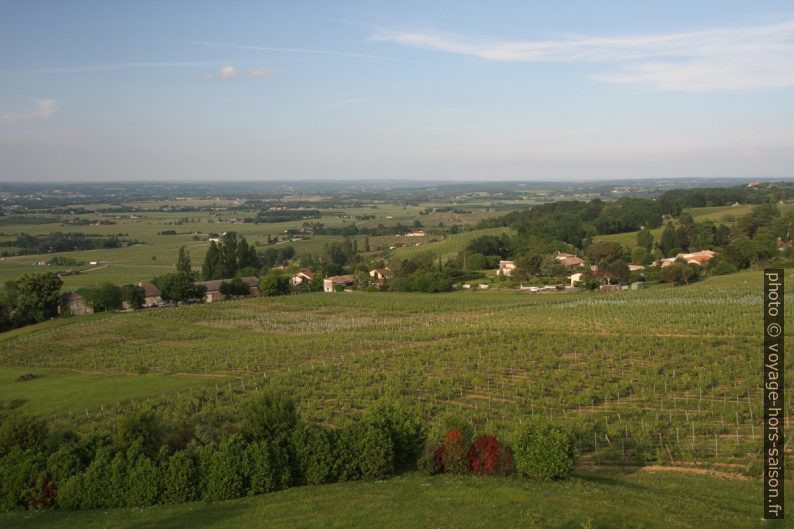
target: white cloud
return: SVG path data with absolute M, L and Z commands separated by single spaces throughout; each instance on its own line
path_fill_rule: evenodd
M 246 75 L 251 78 L 267 78 L 272 76 L 272 73 L 267 71 L 257 69 L 247 70 Z
M 205 80 L 234 80 L 239 78 L 239 74 L 236 68 L 231 65 L 223 65 L 216 74 L 209 74 L 202 77 Z M 249 78 L 266 78 L 272 76 L 271 72 L 258 69 L 252 69 L 245 72 L 245 76 Z
M 484 39 L 424 32 L 380 31 L 373 36 L 373 40 L 396 43 L 406 46 L 471 56 L 487 61 L 518 62 L 586 62 L 615 64 L 619 69 L 592 77 L 598 81 L 612 83 L 642 83 L 664 90 L 703 92 L 719 90 L 745 90 L 769 88 L 794 87 L 794 20 L 769 25 L 714 29 L 643 36 L 622 36 L 604 37 L 570 36 L 556 39 L 528 41 Z
M 21 111 L 4 113 L 0 113 L 0 123 L 15 123 L 21 121 L 35 120 L 42 119 L 47 119 L 56 113 L 59 107 L 57 102 L 53 99 L 38 99 L 32 101 L 32 105 L 27 109 Z

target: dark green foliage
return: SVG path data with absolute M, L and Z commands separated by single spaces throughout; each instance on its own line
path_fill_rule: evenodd
M 222 282 L 219 288 L 220 293 L 226 296 L 244 296 L 250 294 L 250 288 L 248 284 L 244 282 L 239 278 L 235 278 L 230 281 Z
M 48 434 L 48 429 L 46 423 L 40 419 L 33 417 L 22 412 L 14 412 L 3 418 L 0 424 L 0 456 L 6 455 L 15 448 L 19 448 L 24 450 L 31 449 L 38 451 L 43 450 Z
M 143 287 L 133 284 L 129 284 L 121 287 L 122 300 L 128 304 L 130 308 L 137 309 L 135 310 L 142 308 L 145 301 L 145 292 Z
M 264 296 L 275 296 L 288 294 L 290 291 L 290 283 L 289 278 L 283 275 L 278 270 L 272 270 L 260 278 L 260 293 Z
M 126 488 L 126 505 L 129 507 L 140 507 L 153 505 L 157 503 L 159 498 L 162 484 L 162 478 L 160 469 L 155 462 L 144 454 L 138 454 L 137 457 L 131 458 L 128 461 Z
M 379 401 L 366 412 L 364 420 L 377 429 L 386 433 L 391 440 L 394 448 L 394 464 L 395 470 L 400 471 L 415 467 L 426 441 L 426 434 L 418 411 L 405 403 L 388 401 Z
M 709 262 L 709 266 L 708 270 L 710 275 L 725 275 L 737 272 L 737 269 L 734 265 L 724 259 L 718 257 L 713 259 Z
M 134 414 L 130 414 L 123 417 L 117 429 L 114 440 L 116 445 L 120 448 L 125 449 L 131 447 L 137 447 L 150 457 L 155 457 L 159 450 L 163 440 L 163 431 L 158 419 L 154 412 L 148 411 Z
M 654 238 L 650 231 L 646 228 L 641 230 L 637 232 L 636 241 L 637 239 L 637 246 L 646 250 L 649 251 L 653 248 Z
M 206 288 L 202 285 L 195 285 L 191 275 L 183 272 L 174 272 L 154 279 L 153 282 L 160 290 L 162 299 L 167 301 L 182 302 L 192 299 L 202 299 L 206 292 Z
M 198 499 L 199 481 L 199 468 L 194 453 L 190 450 L 180 450 L 172 455 L 167 461 L 163 475 L 163 499 L 165 503 L 177 503 L 191 501 Z
M 513 446 L 515 465 L 520 474 L 530 479 L 539 480 L 561 479 L 569 476 L 573 471 L 576 460 L 576 453 L 573 439 L 568 432 L 543 420 L 538 419 L 527 422 L 518 429 Z
M 274 389 L 266 389 L 254 398 L 244 412 L 243 421 L 243 431 L 253 440 L 269 440 L 289 438 L 293 429 L 298 425 L 297 407 L 295 402 L 286 392 Z
M 248 466 L 246 473 L 248 477 L 248 494 L 252 495 L 274 491 L 289 487 L 292 483 L 292 471 L 290 467 L 290 453 L 286 446 L 282 443 L 267 441 L 255 441 L 248 445 L 245 457 Z
M 105 282 L 97 286 L 84 288 L 79 290 L 80 295 L 82 295 L 86 302 L 93 308 L 94 312 L 102 312 L 122 309 L 123 294 L 121 288 L 109 282 Z
M 63 284 L 60 278 L 54 273 L 48 272 L 46 273 L 32 273 L 24 274 L 17 280 L 10 285 L 6 285 L 7 290 L 10 287 L 12 297 L 7 298 L 12 308 L 13 315 L 12 322 L 14 327 L 44 321 L 57 315 L 60 302 L 60 290 Z
M 40 452 L 15 446 L 0 459 L 0 511 L 24 509 L 30 505 L 32 499 L 38 495 L 37 480 L 44 470 L 44 457 Z
M 388 434 L 370 425 L 365 425 L 360 432 L 359 445 L 359 465 L 363 479 L 368 480 L 384 479 L 390 476 L 394 473 L 394 448 L 391 440 Z
M 308 425 L 294 429 L 292 437 L 292 445 L 297 465 L 297 477 L 300 483 L 311 485 L 326 483 L 335 480 L 334 468 L 335 464 L 334 442 L 335 440 L 332 431 L 322 428 Z
M 189 254 L 184 246 L 180 246 L 177 259 L 176 268 L 177 272 L 181 272 L 189 275 L 193 278 L 193 273 L 191 260 Z
M 216 447 L 203 453 L 204 457 L 208 457 L 204 479 L 204 488 L 202 496 L 205 500 L 215 501 L 236 498 L 243 496 L 246 490 L 245 485 L 245 471 L 249 466 L 242 456 L 245 454 L 246 443 L 241 435 L 233 435 L 226 438 Z
M 258 256 L 258 261 L 262 270 L 268 270 L 276 265 L 286 265 L 295 255 L 295 250 L 293 246 L 290 245 L 277 248 L 269 248 L 260 254 Z
M 359 463 L 359 446 L 364 426 L 360 421 L 349 421 L 337 431 L 336 445 L 335 468 L 334 473 L 338 478 L 339 481 L 351 481 L 361 479 L 361 469 Z
M 259 264 L 254 246 L 247 243 L 245 237 L 238 237 L 235 232 L 227 232 L 217 244 L 211 240 L 202 268 L 202 273 L 204 280 L 222 279 L 234 277 L 240 270 L 250 267 L 258 268 Z

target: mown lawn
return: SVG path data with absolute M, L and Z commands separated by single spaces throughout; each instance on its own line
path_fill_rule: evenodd
M 0 515 L 0 524 L 7 529 L 26 528 L 100 527 L 109 529 L 288 528 L 511 528 L 575 529 L 586 528 L 689 528 L 708 529 L 792 527 L 790 523 L 761 520 L 761 483 L 673 473 L 582 472 L 566 482 L 532 483 L 505 478 L 489 478 L 406 475 L 383 482 L 360 482 L 295 488 L 276 493 L 219 503 L 195 503 L 151 508 L 65 512 L 16 513 Z

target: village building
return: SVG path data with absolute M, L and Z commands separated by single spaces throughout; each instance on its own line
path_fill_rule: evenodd
M 305 283 L 310 283 L 314 279 L 315 275 L 309 268 L 305 268 L 300 270 L 297 274 L 290 279 L 291 285 L 296 286 L 301 285 Z
M 369 276 L 377 280 L 383 280 L 387 279 L 392 276 L 389 268 L 380 268 L 369 271 Z
M 584 260 L 572 254 L 558 251 L 555 257 L 558 263 L 562 265 L 567 267 L 572 270 L 583 265 L 584 264 Z
M 87 304 L 84 298 L 76 292 L 70 292 L 63 295 L 61 301 L 59 308 L 59 314 L 68 313 L 77 316 L 94 314 L 93 307 Z
M 230 278 L 228 279 L 224 279 L 205 281 L 196 281 L 194 285 L 206 287 L 205 302 L 210 303 L 224 300 L 225 296 L 220 291 L 221 284 L 225 282 L 230 282 L 234 279 Z M 259 285 L 259 279 L 252 276 L 240 278 L 242 281 L 248 285 L 250 290 L 249 293 L 250 296 L 260 296 Z
M 513 272 L 515 271 L 517 267 L 514 261 L 500 260 L 497 275 L 500 275 L 508 277 L 512 276 Z
M 139 282 L 138 286 L 144 289 L 144 300 L 143 307 L 150 307 L 157 306 L 162 303 L 162 299 L 160 290 L 153 284 L 144 282 Z
M 581 282 L 584 275 L 583 273 L 579 272 L 580 273 L 575 273 L 567 277 L 570 281 L 570 285 L 571 287 L 575 287 L 577 283 Z
M 324 292 L 334 292 L 338 286 L 348 287 L 352 287 L 355 282 L 355 277 L 352 275 L 340 275 L 336 276 L 333 276 L 323 279 L 323 286 Z
M 684 260 L 688 264 L 694 264 L 701 266 L 709 262 L 716 254 L 710 250 L 702 250 L 702 251 L 691 253 L 680 253 L 673 257 L 663 259 L 654 263 L 655 266 L 661 265 L 664 268 L 672 265 L 679 258 Z

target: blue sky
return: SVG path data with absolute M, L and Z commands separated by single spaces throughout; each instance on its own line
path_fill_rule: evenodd
M 436 179 L 521 180 L 668 177 L 794 177 L 794 5 L 790 1 L 408 2 L 90 2 L 0 1 L 0 181 L 323 179 Z

